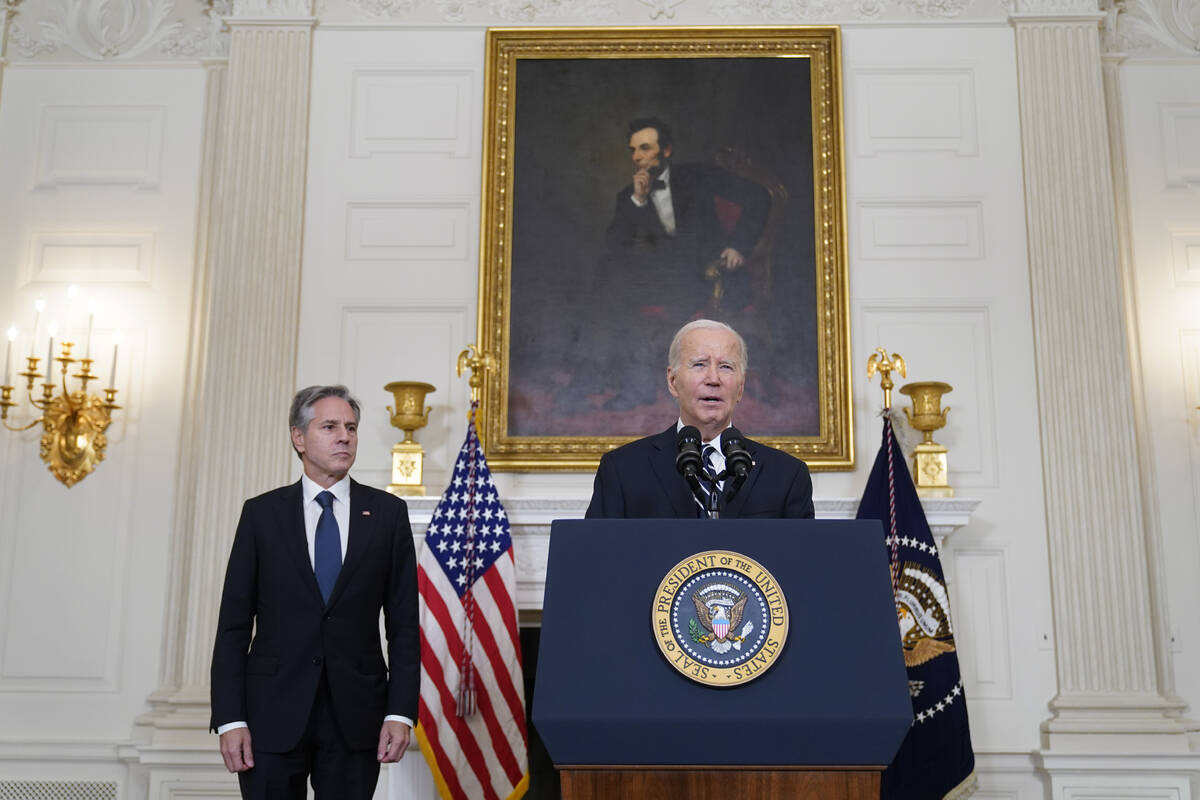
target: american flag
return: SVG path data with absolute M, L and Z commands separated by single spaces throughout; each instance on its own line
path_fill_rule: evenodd
M 517 800 L 528 788 L 527 745 L 522 668 L 515 600 L 515 568 L 509 522 L 493 482 L 477 436 L 473 409 L 465 440 L 455 465 L 453 477 L 431 517 L 418 565 L 422 669 L 417 738 L 443 800 Z

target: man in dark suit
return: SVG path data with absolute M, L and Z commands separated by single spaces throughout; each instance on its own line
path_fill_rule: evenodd
M 720 443 L 721 433 L 732 424 L 733 411 L 744 391 L 747 356 L 744 340 L 724 323 L 703 319 L 690 322 L 678 331 L 670 345 L 667 381 L 669 392 L 679 401 L 679 421 L 662 433 L 627 444 L 602 456 L 597 472 L 592 499 L 585 515 L 589 518 L 682 518 L 702 516 L 703 509 L 676 468 L 677 429 L 690 425 L 700 430 L 704 454 L 714 474 L 720 474 L 726 466 Z M 805 518 L 814 516 L 811 479 L 806 464 L 788 454 L 749 439 L 745 443 L 754 463 L 738 493 L 723 507 L 723 518 L 768 517 Z
M 631 183 L 617 193 L 612 219 L 606 231 L 604 251 L 593 296 L 600 298 L 598 306 L 610 314 L 615 310 L 631 314 L 631 320 L 606 320 L 625 330 L 636 330 L 652 338 L 666 337 L 680 320 L 742 310 L 750 301 L 750 283 L 745 266 L 766 225 L 770 209 L 770 196 L 761 186 L 710 163 L 678 163 L 672 160 L 675 144 L 670 126 L 654 116 L 630 121 L 628 146 L 634 169 Z M 629 381 L 604 407 L 608 410 L 622 410 L 653 401 L 657 393 L 657 371 L 650 371 L 654 365 L 633 359 L 644 366 L 639 374 L 626 374 Z
M 220 749 L 228 770 L 238 773 L 244 798 L 304 798 L 309 775 L 317 797 L 370 799 L 377 783 L 380 762 L 397 762 L 404 754 L 417 713 L 420 668 L 416 563 L 406 504 L 396 496 L 356 483 L 347 476 L 356 456 L 359 405 L 343 386 L 314 386 L 300 391 L 293 400 L 289 422 L 293 447 L 303 463 L 302 480 L 246 501 L 234 539 L 222 596 L 211 671 L 212 728 L 220 735 Z M 379 633 L 380 610 L 384 614 L 389 658 L 385 665 Z

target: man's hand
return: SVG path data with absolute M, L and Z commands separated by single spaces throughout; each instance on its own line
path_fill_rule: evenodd
M 641 169 L 634 173 L 632 182 L 634 199 L 638 204 L 643 204 L 649 195 L 653 179 L 648 169 Z
M 408 746 L 410 738 L 410 727 L 401 721 L 390 720 L 383 723 L 380 735 L 377 753 L 377 759 L 382 763 L 391 763 L 398 762 L 403 756 Z
M 254 762 L 251 745 L 251 736 L 248 728 L 242 727 L 227 731 L 220 736 L 220 750 L 227 770 L 232 773 L 244 772 L 254 767 Z
M 742 266 L 745 260 L 738 250 L 731 248 L 725 248 L 720 255 L 720 259 L 725 269 L 730 271 L 735 270 Z

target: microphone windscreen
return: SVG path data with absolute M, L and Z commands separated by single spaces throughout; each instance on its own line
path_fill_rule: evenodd
M 702 468 L 701 450 L 702 440 L 699 430 L 694 426 L 684 426 L 677 432 L 677 454 L 675 462 L 676 469 L 685 476 L 694 475 Z
M 722 453 L 728 458 L 731 451 L 744 451 L 746 447 L 744 439 L 740 431 L 735 426 L 730 426 L 723 431 L 720 438 L 720 444 Z
M 687 443 L 695 443 L 698 447 L 702 442 L 701 435 L 697 427 L 689 425 L 682 427 L 677 434 L 677 448 L 682 448 Z

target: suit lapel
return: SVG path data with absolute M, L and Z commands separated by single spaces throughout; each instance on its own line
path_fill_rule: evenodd
M 330 607 L 337 601 L 354 572 L 362 564 L 377 526 L 376 519 L 372 514 L 374 510 L 370 495 L 363 486 L 351 479 L 349 530 L 347 540 L 347 550 L 343 559 L 343 564 L 328 603 Z
M 675 447 L 676 433 L 675 426 L 672 426 L 654 438 L 651 443 L 653 448 L 650 458 L 652 469 L 670 503 L 676 517 L 683 518 L 696 516 L 696 503 L 685 480 L 680 476 L 675 467 Z
M 745 481 L 736 495 L 727 504 L 723 512 L 723 518 L 734 518 L 738 517 L 762 470 L 758 457 L 759 445 L 751 440 L 746 440 L 747 449 L 750 453 L 754 464 Z M 731 481 L 732 477 L 726 480 Z
M 308 548 L 305 523 L 301 483 L 298 481 L 283 490 L 280 495 L 281 502 L 283 506 L 277 518 L 281 521 L 281 536 L 284 546 L 300 572 L 302 582 L 309 586 L 317 598 L 321 600 L 320 588 L 316 580 Z

